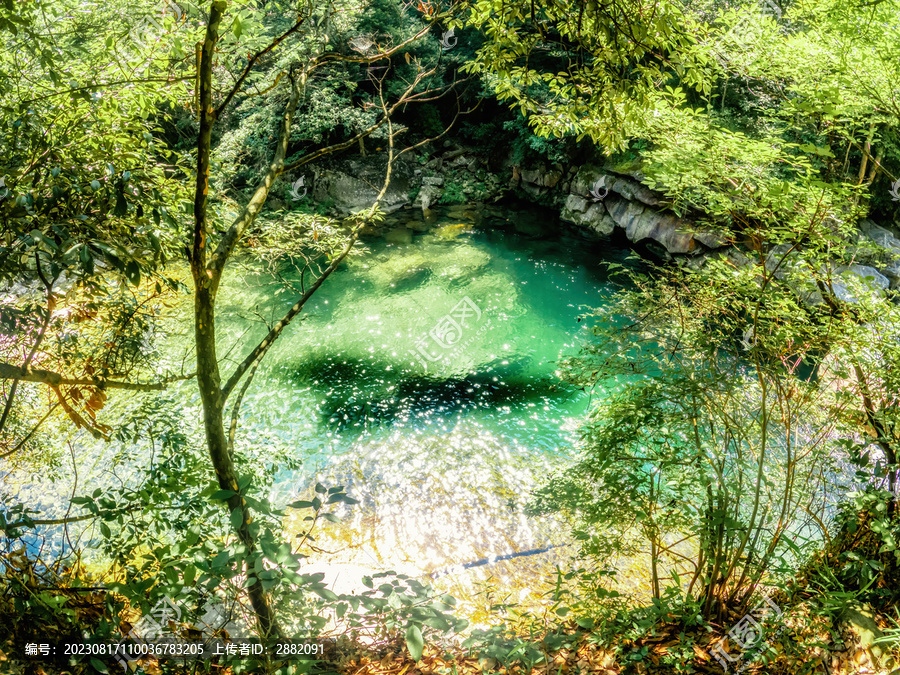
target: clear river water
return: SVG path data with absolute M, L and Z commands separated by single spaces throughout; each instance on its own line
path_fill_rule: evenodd
M 552 217 L 530 211 L 464 211 L 458 208 L 421 227 L 410 243 L 390 244 L 379 238 L 364 241 L 365 248 L 331 276 L 268 354 L 243 402 L 240 445 L 264 460 L 267 448 L 286 448 L 304 463 L 298 470 L 280 469 L 271 496 L 281 504 L 305 494 L 316 481 L 344 485 L 361 504 L 345 511 L 343 524 L 327 526 L 317 544 L 332 553 L 311 558 L 340 590 L 352 590 L 363 573 L 387 569 L 423 576 L 488 558 L 491 564 L 447 575 L 457 583 L 489 583 L 525 596 L 539 592 L 534 577 L 549 574 L 567 547 L 496 563 L 494 557 L 568 544 L 568 529 L 552 518 L 531 518 L 522 512 L 531 487 L 570 459 L 577 444 L 577 426 L 595 394 L 566 386 L 554 376 L 560 358 L 575 353 L 589 336 L 581 315 L 605 302 L 615 288 L 606 277 L 602 261 L 624 262 L 629 250 L 567 229 Z M 289 307 L 296 296 L 261 266 L 246 262 L 230 273 L 219 298 L 220 354 L 234 360 L 267 331 L 262 318 L 275 319 Z M 199 412 L 199 399 L 193 382 L 176 388 L 185 410 Z M 278 273 L 296 282 L 297 271 L 284 264 Z M 187 334 L 190 301 L 182 309 Z M 53 501 L 46 490 L 37 501 Z

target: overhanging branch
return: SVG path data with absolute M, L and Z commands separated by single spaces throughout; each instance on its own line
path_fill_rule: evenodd
M 300 19 L 291 28 L 279 37 L 274 39 L 267 47 L 259 51 L 250 58 L 248 63 L 244 70 L 224 100 L 215 111 L 215 118 L 218 119 L 227 107 L 260 57 L 277 47 L 280 43 L 302 26 L 304 20 Z
M 0 379 L 7 379 L 44 384 L 55 387 L 64 386 L 92 386 L 102 389 L 118 389 L 136 391 L 158 391 L 165 390 L 170 383 L 193 378 L 194 374 L 172 377 L 152 383 L 145 383 L 110 380 L 98 377 L 92 378 L 69 378 L 55 372 L 36 368 L 15 366 L 5 362 L 0 362 Z
M 272 328 L 267 335 L 246 357 L 237 367 L 234 372 L 222 388 L 223 401 L 228 397 L 240 380 L 253 364 L 262 358 L 287 325 L 300 313 L 306 303 L 330 275 L 348 255 L 357 240 L 360 228 L 357 226 L 341 252 L 290 309 Z
M 275 156 L 266 174 L 249 202 L 241 211 L 219 243 L 209 261 L 208 267 L 214 279 L 218 279 L 235 246 L 246 230 L 255 220 L 267 198 L 272 185 L 276 179 L 285 170 L 284 161 L 288 146 L 293 115 L 299 99 L 300 84 L 305 84 L 306 73 L 300 74 L 300 81 L 292 72 L 291 76 L 292 94 L 284 113 L 278 145 Z
M 345 141 L 331 145 L 304 156 L 283 167 L 283 172 L 288 172 L 313 161 L 323 156 L 348 148 L 357 144 L 359 140 L 368 136 L 388 122 L 391 116 L 400 106 L 415 100 L 410 94 L 422 79 L 434 73 L 435 69 L 421 72 L 407 89 L 377 122 Z M 418 96 L 423 95 L 433 90 L 421 92 Z

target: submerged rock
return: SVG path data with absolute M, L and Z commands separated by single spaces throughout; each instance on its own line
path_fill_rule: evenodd
M 385 236 L 385 241 L 394 244 L 408 244 L 412 243 L 413 237 L 413 232 L 409 229 L 405 227 L 399 227 L 389 231 Z
M 471 231 L 471 226 L 467 223 L 457 223 L 442 226 L 433 230 L 433 234 L 440 239 L 447 241 L 453 240 L 460 236 L 460 235 Z
M 432 276 L 432 270 L 427 268 L 422 267 L 411 269 L 404 275 L 398 278 L 392 285 L 395 292 L 405 292 L 418 287 L 426 283 Z
M 350 263 L 365 280 L 386 291 L 405 285 L 405 291 L 414 290 L 424 283 L 426 275 L 447 279 L 466 278 L 474 282 L 480 278 L 491 261 L 490 255 L 481 248 L 461 241 L 454 250 L 454 256 L 435 255 L 434 246 L 445 246 L 437 243 L 428 245 L 427 239 L 434 241 L 432 235 L 424 235 L 417 239 L 417 246 L 403 247 L 392 250 L 390 254 L 375 260 L 362 258 L 354 259 Z M 369 298 L 369 305 L 378 301 L 374 298 Z M 412 278 L 419 278 L 420 284 L 413 283 Z

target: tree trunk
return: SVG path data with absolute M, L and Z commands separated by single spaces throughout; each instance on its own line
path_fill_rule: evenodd
M 227 501 L 230 514 L 238 512 L 239 517 L 232 515 L 232 522 L 240 540 L 245 548 L 244 561 L 251 559 L 256 550 L 256 542 L 250 527 L 249 511 L 241 495 L 232 456 L 229 452 L 224 422 L 225 397 L 221 388 L 221 378 L 216 350 L 215 307 L 216 294 L 221 276 L 221 268 L 212 268 L 207 265 L 208 232 L 207 227 L 207 202 L 209 183 L 211 131 L 215 120 L 215 114 L 212 104 L 212 68 L 218 28 L 227 3 L 221 0 L 212 3 L 206 35 L 202 48 L 200 72 L 198 76 L 200 105 L 200 131 L 198 141 L 197 180 L 194 207 L 194 230 L 190 261 L 194 284 L 195 306 L 195 343 L 197 354 L 197 379 L 203 410 L 203 423 L 209 454 L 220 488 L 234 493 Z M 279 631 L 273 610 L 259 580 L 254 578 L 248 585 L 248 593 L 262 636 Z M 248 578 L 253 578 L 253 570 L 246 567 Z
M 203 408 L 203 420 L 208 449 L 220 489 L 232 491 L 234 495 L 227 500 L 229 514 L 239 510 L 240 522 L 236 528 L 238 536 L 245 548 L 245 560 L 251 558 L 257 547 L 255 538 L 250 529 L 251 518 L 244 499 L 239 493 L 239 486 L 232 455 L 229 451 L 224 422 L 224 407 L 225 401 L 221 388 L 221 380 L 216 351 L 214 297 L 207 288 L 198 288 L 195 292 L 195 338 L 197 353 L 198 382 Z M 248 594 L 258 621 L 260 631 L 263 636 L 279 631 L 274 613 L 260 582 L 257 578 L 248 588 Z M 248 566 L 247 575 L 252 578 L 253 572 Z M 231 523 L 236 523 L 233 515 Z
M 870 125 L 869 133 L 864 146 L 862 158 L 858 174 L 857 185 L 861 185 L 865 177 L 869 158 L 870 157 L 871 145 L 875 129 L 875 124 Z

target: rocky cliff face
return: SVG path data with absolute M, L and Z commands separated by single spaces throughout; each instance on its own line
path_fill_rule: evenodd
M 345 215 L 368 208 L 373 204 L 383 186 L 387 161 L 387 154 L 382 152 L 363 157 L 359 156 L 333 163 L 316 173 L 312 194 L 315 201 L 331 203 L 336 211 Z M 382 210 L 388 214 L 410 204 L 409 194 L 413 186 L 419 187 L 421 180 L 421 170 L 417 171 L 413 163 L 402 158 L 393 165 L 389 187 L 382 201 Z
M 724 246 L 725 242 L 713 233 L 704 231 L 693 223 L 665 209 L 663 195 L 649 189 L 640 182 L 639 169 L 623 167 L 617 172 L 609 167 L 590 163 L 569 168 L 564 174 L 560 166 L 521 171 L 520 186 L 525 193 L 547 198 L 559 205 L 561 219 L 588 228 L 601 235 L 611 235 L 616 228 L 621 229 L 629 240 L 635 243 L 650 241 L 660 245 L 669 254 L 695 254 Z
M 620 227 L 634 243 L 650 240 L 659 244 L 670 254 L 696 253 L 724 245 L 714 234 L 700 231 L 689 222 L 665 210 L 661 195 L 646 188 L 635 177 L 590 164 L 567 167 L 558 165 L 521 168 L 504 162 L 501 171 L 508 171 L 509 179 L 503 180 L 502 174 L 486 172 L 482 166 L 487 162 L 464 150 L 455 148 L 431 158 L 420 167 L 414 160 L 403 159 L 395 164 L 391 184 L 383 202 L 383 209 L 389 213 L 408 205 L 427 210 L 441 199 L 453 184 L 456 190 L 455 198 L 481 197 L 491 201 L 512 190 L 558 209 L 561 219 L 589 229 L 604 237 Z M 318 174 L 313 193 L 315 200 L 331 202 L 342 216 L 367 207 L 373 202 L 383 180 L 386 155 L 381 153 L 365 158 L 359 157 L 334 164 Z
M 493 202 L 508 194 L 516 194 L 558 211 L 560 219 L 590 230 L 601 236 L 610 236 L 618 227 L 631 242 L 647 244 L 663 256 L 702 256 L 728 244 L 719 236 L 666 209 L 665 196 L 643 185 L 639 162 L 622 164 L 586 163 L 567 166 L 558 163 L 527 166 L 514 165 L 509 158 L 481 157 L 476 151 L 458 147 L 448 141 L 442 150 L 432 148 L 428 155 L 404 156 L 394 165 L 391 183 L 383 201 L 383 210 L 389 213 L 408 206 L 421 211 L 424 224 L 428 222 L 431 207 L 442 201 L 453 203 L 468 201 Z M 313 190 L 315 200 L 330 202 L 339 214 L 344 215 L 369 207 L 382 187 L 386 163 L 386 152 L 336 162 L 318 173 Z M 857 263 L 834 270 L 835 274 L 858 277 L 868 282 L 874 292 L 900 287 L 900 237 L 894 230 L 863 220 L 858 237 Z M 412 238 L 408 225 L 403 232 L 403 242 Z

